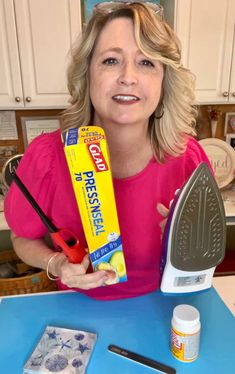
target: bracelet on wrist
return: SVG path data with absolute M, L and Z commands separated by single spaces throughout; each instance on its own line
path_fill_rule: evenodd
M 53 254 L 49 259 L 47 263 L 46 270 L 46 274 L 49 279 L 53 281 L 58 280 L 59 278 L 50 273 L 49 269 L 50 265 L 54 258 L 60 254 L 58 251 L 57 253 Z

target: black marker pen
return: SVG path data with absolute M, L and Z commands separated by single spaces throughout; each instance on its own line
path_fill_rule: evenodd
M 108 345 L 108 350 L 112 352 L 139 363 L 157 370 L 162 373 L 169 374 L 175 374 L 176 370 L 173 368 L 161 363 L 156 361 L 140 355 L 125 349 L 119 347 L 115 345 Z

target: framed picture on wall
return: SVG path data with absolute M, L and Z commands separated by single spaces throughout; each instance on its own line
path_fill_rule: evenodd
M 235 132 L 234 134 L 230 134 L 226 135 L 226 141 L 235 151 Z
M 95 4 L 102 2 L 104 1 L 100 0 L 102 1 L 88 0 L 82 0 L 81 2 L 82 14 L 82 18 L 83 22 L 86 22 L 88 20 L 92 13 L 92 10 Z
M 99 3 L 103 3 L 103 2 L 107 3 L 110 1 L 106 0 L 82 0 L 81 3 L 82 14 L 82 18 L 83 22 L 86 22 L 89 17 L 91 16 L 94 5 L 98 4 Z M 149 0 L 148 2 L 160 5 L 160 0 Z M 163 10 L 161 10 L 161 16 L 163 12 Z M 112 4 L 112 0 L 110 5 L 111 6 Z M 127 0 L 126 2 L 128 2 Z
M 33 139 L 39 135 L 44 133 L 48 133 L 57 130 L 60 126 L 60 122 L 59 117 L 55 116 L 41 117 L 36 116 L 38 117 L 21 117 L 21 122 L 23 135 L 24 145 L 25 148 L 30 144 Z
M 234 134 L 235 136 L 235 112 L 229 112 L 227 113 L 226 114 L 225 119 L 224 136 L 226 137 L 227 134 Z

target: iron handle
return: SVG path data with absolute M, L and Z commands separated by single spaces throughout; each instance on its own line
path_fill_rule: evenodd
M 31 97 L 27 96 L 29 97 L 26 97 L 26 102 L 29 102 L 27 103 L 31 102 Z
M 15 100 L 18 104 L 21 100 L 22 99 L 18 96 L 17 97 L 16 95 Z
M 234 93 L 233 91 L 232 96 L 235 97 L 235 92 Z
M 229 96 L 229 92 L 225 91 L 224 93 L 223 91 L 223 95 L 224 97 L 228 97 Z

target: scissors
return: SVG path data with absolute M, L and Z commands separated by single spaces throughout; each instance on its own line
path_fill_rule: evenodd
M 80 244 L 78 239 L 74 233 L 67 229 L 61 229 L 57 228 L 45 214 L 32 196 L 27 189 L 19 177 L 15 172 L 13 175 L 13 179 L 16 184 L 29 202 L 34 209 L 36 211 L 49 232 L 53 242 L 58 250 L 63 251 L 68 258 L 70 263 L 81 263 L 84 257 L 87 253 L 84 247 Z

